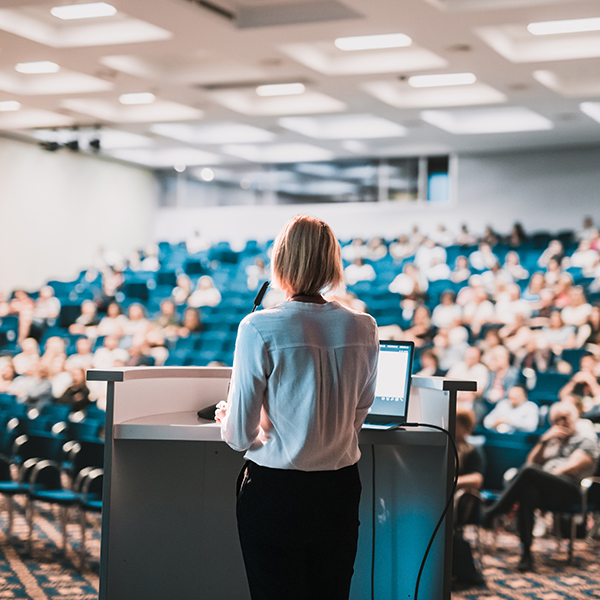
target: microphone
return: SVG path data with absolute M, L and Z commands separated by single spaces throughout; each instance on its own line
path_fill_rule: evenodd
M 254 312 L 259 305 L 260 305 L 269 286 L 269 281 L 265 281 L 261 287 L 254 301 L 254 305 L 253 308 L 251 312 Z
M 210 405 L 204 409 L 197 411 L 197 417 L 201 420 L 215 421 L 215 412 L 217 405 Z M 254 312 L 259 305 L 260 305 L 269 286 L 269 282 L 265 281 L 261 287 L 255 299 L 253 308 L 251 312 Z

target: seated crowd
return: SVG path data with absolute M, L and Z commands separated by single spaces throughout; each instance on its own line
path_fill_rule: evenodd
M 537 375 L 547 372 L 569 373 L 573 366 L 564 359 L 565 351 L 580 351 L 581 365 L 559 395 L 579 403 L 588 417 L 600 420 L 600 305 L 589 301 L 600 289 L 600 235 L 587 216 L 583 227 L 569 236 L 554 239 L 548 234 L 546 248 L 534 245 L 518 223 L 504 240 L 489 227 L 479 240 L 464 227 L 454 236 L 442 226 L 424 237 L 417 227 L 388 244 L 381 238 L 355 239 L 343 245 L 342 253 L 346 266 L 347 291 L 335 298 L 357 310 L 369 311 L 379 298 L 398 298 L 381 313 L 372 311 L 380 324 L 380 337 L 413 340 L 419 351 L 417 374 L 477 380 L 478 392 L 460 394 L 461 405 L 474 408 L 478 424 L 506 431 L 538 428 L 526 392 L 534 387 Z M 204 336 L 203 311 L 221 305 L 223 296 L 230 294 L 229 279 L 240 279 L 251 294 L 267 277 L 268 248 L 259 248 L 241 259 L 229 248 L 221 255 L 198 232 L 184 245 L 180 268 L 173 270 L 173 284 L 161 288 L 151 307 L 143 298 L 127 297 L 127 283 L 143 272 L 158 277 L 173 257 L 153 246 L 134 253 L 126 260 L 114 252 L 102 251 L 96 265 L 85 272 L 78 285 L 94 292 L 80 303 L 79 313 L 61 328 L 61 304 L 71 302 L 48 284 L 34 295 L 17 289 L 8 300 L 0 297 L 0 317 L 18 316 L 17 342 L 3 351 L 0 392 L 16 394 L 24 403 L 58 401 L 82 380 L 80 369 L 126 366 L 177 364 L 178 354 L 171 352 L 181 337 Z M 103 387 L 88 383 L 88 401 L 104 405 Z M 199 276 L 189 273 L 183 261 L 192 257 L 202 263 Z M 263 303 L 267 307 L 282 301 L 281 292 L 270 290 Z M 230 362 L 232 347 L 211 359 L 226 363 Z M 214 280 L 222 271 L 228 273 L 217 288 Z M 527 419 L 514 417 L 527 411 Z

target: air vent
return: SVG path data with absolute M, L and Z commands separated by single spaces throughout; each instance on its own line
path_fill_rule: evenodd
M 234 23 L 236 27 L 241 29 L 324 22 L 360 18 L 364 16 L 336 0 L 264 0 L 260 2 L 245 0 L 186 0 Z

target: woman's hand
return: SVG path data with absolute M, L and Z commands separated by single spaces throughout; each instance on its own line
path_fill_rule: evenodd
M 216 405 L 215 414 L 215 421 L 220 425 L 227 415 L 227 401 L 221 401 Z

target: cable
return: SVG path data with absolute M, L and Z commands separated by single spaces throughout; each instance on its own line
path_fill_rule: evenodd
M 410 423 L 405 423 L 398 426 L 398 430 L 404 427 L 428 427 L 442 432 L 447 435 L 451 442 L 454 451 L 455 463 L 455 471 L 453 485 L 445 506 L 441 516 L 437 523 L 429 542 L 422 560 L 417 578 L 415 587 L 414 600 L 418 600 L 418 592 L 421 578 L 427 558 L 436 535 L 453 501 L 454 495 L 456 490 L 457 484 L 459 464 L 459 458 L 457 448 L 454 439 L 449 431 L 441 427 L 432 424 Z
M 375 484 L 376 480 L 375 473 L 375 468 L 376 464 L 375 457 L 375 446 L 373 443 L 371 446 L 372 451 L 371 456 L 372 454 L 372 547 L 371 570 L 371 600 L 374 600 L 374 595 L 375 579 L 374 575 L 375 567 L 376 527 L 376 499 Z
M 452 489 L 440 518 L 435 527 L 423 557 L 418 574 L 415 586 L 414 600 L 418 600 L 418 594 L 421 578 L 427 558 L 437 533 L 452 503 L 457 486 L 459 463 L 459 457 L 455 442 L 450 432 L 443 428 L 436 425 L 423 423 L 405 423 L 392 429 L 400 430 L 404 427 L 428 427 L 442 432 L 447 435 L 451 442 L 454 453 L 455 463 L 455 471 Z M 373 507 L 372 522 L 372 550 L 371 573 L 371 600 L 374 600 L 374 581 L 375 559 L 375 532 L 376 524 L 375 511 L 376 507 L 375 478 L 375 445 L 372 445 L 372 503 Z

